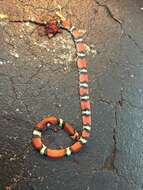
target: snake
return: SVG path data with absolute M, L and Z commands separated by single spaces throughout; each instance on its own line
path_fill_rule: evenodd
M 56 33 L 62 31 L 60 30 L 65 30 L 71 34 L 71 37 L 74 43 L 76 51 L 76 65 L 78 70 L 79 90 L 80 107 L 81 111 L 82 123 L 82 130 L 78 131 L 68 122 L 54 115 L 49 115 L 38 122 L 36 124 L 34 127 L 32 135 L 32 143 L 35 149 L 41 153 L 39 154 L 46 156 L 50 158 L 61 158 L 65 156 L 69 156 L 73 153 L 76 153 L 80 151 L 82 147 L 86 144 L 90 136 L 91 132 L 91 106 L 89 94 L 89 80 L 87 66 L 88 64 L 86 58 L 86 45 L 83 41 L 83 36 L 80 30 L 76 29 L 76 27 L 72 25 L 70 20 L 64 19 L 58 19 L 60 20 L 53 21 L 48 25 L 46 26 L 48 31 L 49 36 L 55 35 Z M 63 130 L 72 138 L 73 142 L 71 145 L 64 148 L 63 147 L 58 149 L 52 149 L 46 146 L 42 141 L 42 133 L 49 128 L 50 128 L 54 129 L 55 125 L 59 130 Z

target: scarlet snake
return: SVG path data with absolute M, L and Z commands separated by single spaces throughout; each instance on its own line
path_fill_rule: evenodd
M 68 30 L 66 31 L 70 32 L 74 42 L 76 48 L 77 60 L 76 62 L 79 73 L 79 86 L 80 104 L 82 115 L 82 129 L 79 133 L 76 129 L 74 129 L 72 125 L 55 116 L 49 116 L 45 118 L 36 125 L 33 131 L 33 135 L 32 142 L 33 146 L 40 152 L 40 154 L 53 158 L 58 158 L 71 155 L 71 153 L 74 153 L 79 151 L 87 141 L 90 135 L 91 127 L 91 109 L 89 97 L 89 89 L 88 84 L 89 80 L 88 77 L 87 68 L 86 53 L 85 55 L 86 48 L 81 35 L 80 31 L 75 28 L 69 21 L 60 19 L 60 20 L 52 22 L 51 25 L 56 26 L 52 28 L 56 29 L 57 27 L 57 32 L 60 32 L 61 29 Z M 58 128 L 62 129 L 69 134 L 69 135 L 74 141 L 74 143 L 68 147 L 60 149 L 50 149 L 45 146 L 42 142 L 41 138 L 42 134 L 43 131 L 49 127 L 55 126 L 55 124 Z M 55 34 L 54 30 L 50 31 L 49 29 L 49 34 Z

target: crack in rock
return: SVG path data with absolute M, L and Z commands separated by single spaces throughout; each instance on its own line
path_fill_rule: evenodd
M 116 140 L 116 134 L 117 120 L 117 105 L 115 105 L 115 106 L 114 110 L 115 109 L 114 113 L 115 125 L 113 128 L 113 137 L 112 135 L 113 141 L 113 146 L 111 154 L 107 157 L 103 165 L 102 169 L 112 170 L 113 171 L 118 175 L 118 172 L 119 174 L 117 167 L 116 169 L 115 163 L 117 148 L 116 143 L 117 145 Z
M 98 0 L 95 0 L 95 3 L 99 6 L 105 8 L 106 11 L 110 17 L 111 18 L 120 25 L 122 33 L 123 33 L 124 30 L 123 29 L 122 21 L 114 15 L 112 11 L 110 9 L 108 5 L 100 3 Z
M 123 179 L 129 186 L 131 185 L 129 180 L 125 177 L 127 176 L 123 176 L 122 173 L 121 175 L 118 169 L 115 164 L 117 149 L 117 144 L 116 133 L 116 129 L 118 125 L 117 111 L 117 107 L 120 105 L 116 103 L 115 107 L 114 108 L 114 115 L 115 125 L 113 129 L 113 146 L 112 151 L 109 157 L 108 156 L 104 163 L 102 168 L 100 170 L 104 171 L 105 169 L 113 171 L 118 177 Z
M 126 34 L 127 36 L 135 45 L 140 51 L 142 54 L 143 52 L 143 50 L 136 41 L 130 34 Z

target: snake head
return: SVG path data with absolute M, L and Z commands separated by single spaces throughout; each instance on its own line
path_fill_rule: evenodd
M 57 33 L 61 33 L 62 32 L 60 28 L 59 28 L 56 20 L 51 21 L 50 23 L 46 24 L 45 28 L 45 32 L 48 36 L 50 38 L 54 37 Z

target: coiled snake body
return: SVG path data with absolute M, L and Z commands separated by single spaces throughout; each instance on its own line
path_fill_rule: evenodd
M 80 31 L 78 30 L 73 26 L 72 26 L 70 22 L 66 20 L 59 20 L 52 23 L 52 24 L 56 23 L 55 27 L 56 26 L 58 30 L 60 33 L 60 29 L 64 29 L 71 33 L 76 49 L 77 59 L 77 65 L 79 73 L 79 86 L 80 104 L 82 116 L 82 129 L 79 133 L 76 129 L 74 129 L 72 125 L 55 116 L 49 116 L 45 118 L 36 125 L 33 131 L 33 135 L 32 142 L 33 146 L 41 153 L 39 154 L 45 155 L 52 158 L 58 158 L 66 156 L 70 156 L 71 154 L 79 151 L 87 141 L 90 135 L 91 127 L 91 109 L 89 97 L 89 91 L 88 82 L 89 82 L 87 70 L 87 64 L 85 52 L 85 45 L 83 42 Z M 52 126 L 56 126 L 60 129 L 62 129 L 69 134 L 69 135 L 74 141 L 74 143 L 68 147 L 60 149 L 51 149 L 47 147 L 42 143 L 41 136 L 43 131 L 49 127 L 54 127 Z M 53 31 L 52 30 L 51 35 Z

